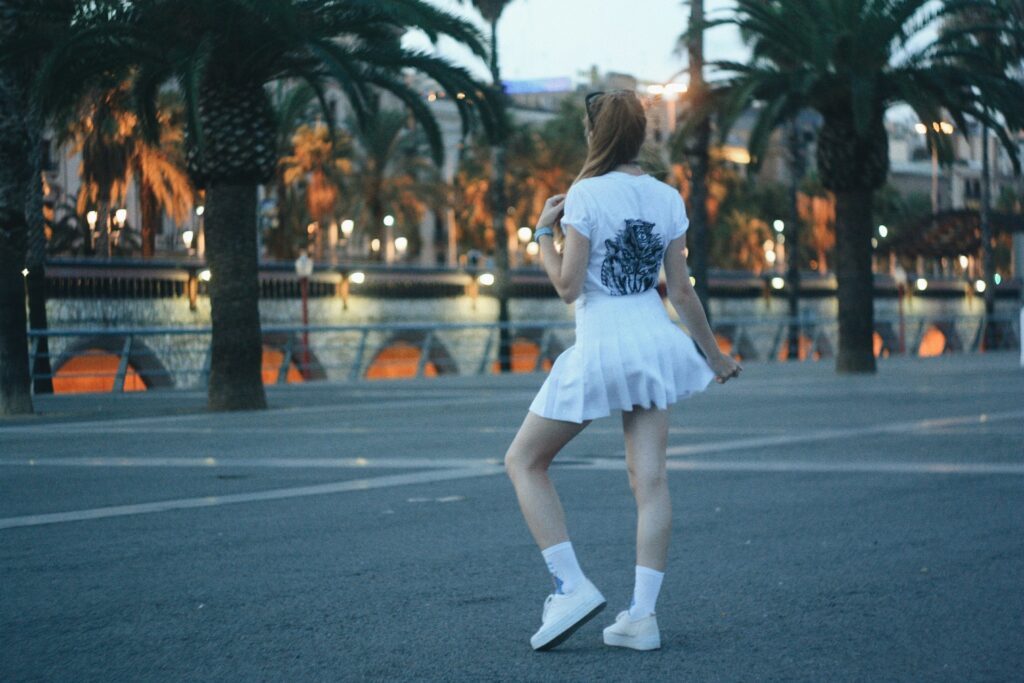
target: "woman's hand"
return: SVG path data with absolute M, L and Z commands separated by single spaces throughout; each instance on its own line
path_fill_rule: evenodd
M 721 384 L 734 377 L 738 377 L 742 369 L 739 363 L 729 355 L 721 352 L 719 352 L 717 356 L 708 362 L 716 377 L 716 381 Z
M 537 227 L 554 227 L 555 223 L 560 219 L 564 212 L 565 194 L 558 194 L 547 199 L 545 203 L 537 223 Z

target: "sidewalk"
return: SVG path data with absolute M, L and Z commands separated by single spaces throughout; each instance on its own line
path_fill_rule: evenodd
M 668 444 L 676 523 L 668 573 L 658 608 L 664 649 L 653 653 L 616 652 L 601 645 L 600 630 L 628 602 L 633 572 L 633 507 L 622 462 L 621 426 L 616 416 L 595 422 L 559 456 L 554 472 L 583 567 L 610 600 L 607 611 L 552 653 L 539 654 L 528 649 L 551 581 L 521 519 L 499 462 L 543 376 L 493 377 L 275 387 L 269 393 L 272 411 L 209 415 L 202 393 L 41 397 L 38 417 L 0 422 L 0 632 L 5 635 L 0 680 L 949 680 L 1012 680 L 1024 667 L 1024 591 L 1024 375 L 1015 353 L 883 361 L 876 377 L 837 377 L 829 364 L 751 364 L 741 378 L 675 406 Z

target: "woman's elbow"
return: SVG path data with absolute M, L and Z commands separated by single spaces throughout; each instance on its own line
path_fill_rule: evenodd
M 580 291 L 560 290 L 559 295 L 565 304 L 572 304 L 578 299 L 580 295 Z
M 577 300 L 581 294 L 582 287 L 563 286 L 557 288 L 557 292 L 565 304 L 572 304 Z

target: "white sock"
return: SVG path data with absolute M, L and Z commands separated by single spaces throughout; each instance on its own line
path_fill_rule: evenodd
M 564 594 L 571 593 L 585 578 L 577 559 L 571 543 L 567 541 L 547 548 L 541 551 L 554 580 L 556 588 L 555 592 Z
M 635 586 L 633 598 L 629 610 L 631 619 L 638 620 L 655 613 L 655 605 L 665 573 L 649 568 L 638 565 L 635 568 Z

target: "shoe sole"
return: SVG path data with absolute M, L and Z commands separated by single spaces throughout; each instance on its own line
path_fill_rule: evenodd
M 533 646 L 535 651 L 546 651 L 555 648 L 570 637 L 581 627 L 602 611 L 606 606 L 607 602 L 603 600 L 592 608 L 581 617 L 562 631 L 543 644 Z
M 612 634 L 604 633 L 604 643 L 609 646 L 622 647 L 642 651 L 648 651 L 660 648 L 660 638 L 655 639 L 639 640 L 631 637 L 618 634 Z

